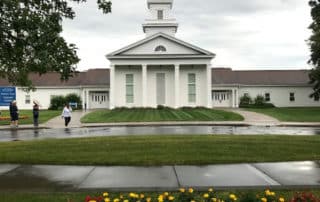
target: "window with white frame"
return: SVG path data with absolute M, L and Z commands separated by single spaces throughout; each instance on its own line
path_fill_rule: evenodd
M 126 103 L 133 103 L 134 101 L 134 79 L 133 74 L 126 74 Z
M 26 95 L 25 98 L 25 104 L 30 104 L 31 102 L 31 96 L 30 95 Z
M 265 93 L 265 100 L 266 102 L 270 102 L 271 98 L 270 100 L 270 93 Z
M 290 91 L 289 98 L 290 102 L 294 102 L 295 100 L 295 93 L 291 92 Z
M 196 101 L 196 74 L 193 73 L 189 73 L 188 76 L 188 99 L 189 103 L 195 103 Z

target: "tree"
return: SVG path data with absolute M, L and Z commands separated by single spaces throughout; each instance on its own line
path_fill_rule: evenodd
M 32 73 L 44 74 L 48 72 L 57 72 L 61 74 L 61 80 L 67 80 L 76 71 L 76 65 L 80 60 L 76 53 L 77 47 L 73 44 L 68 44 L 60 34 L 62 31 L 62 22 L 63 18 L 74 19 L 75 13 L 72 8 L 67 3 L 71 1 L 81 3 L 87 0 L 0 0 L 0 78 L 6 79 L 14 85 L 16 85 L 28 87 L 29 90 L 33 88 L 32 82 L 27 76 Z M 111 2 L 107 0 L 97 0 L 98 8 L 107 13 L 111 13 Z
M 310 83 L 314 85 L 313 90 L 314 88 L 314 92 L 309 96 L 312 97 L 319 98 L 320 94 L 320 0 L 309 0 L 309 4 L 311 7 L 311 14 L 313 21 L 309 27 L 312 31 L 312 34 L 308 41 L 310 48 L 311 53 L 310 57 L 309 64 L 312 64 L 314 67 L 311 71 L 309 75 L 310 79 Z

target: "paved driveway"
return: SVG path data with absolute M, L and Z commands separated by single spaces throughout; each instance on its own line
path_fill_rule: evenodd
M 276 125 L 280 123 L 280 121 L 272 117 L 259 113 L 248 111 L 244 110 L 246 109 L 238 108 L 228 108 L 223 110 L 229 111 L 240 114 L 241 115 L 244 117 L 244 121 L 247 122 L 252 123 L 252 125 L 263 125 L 267 124 Z

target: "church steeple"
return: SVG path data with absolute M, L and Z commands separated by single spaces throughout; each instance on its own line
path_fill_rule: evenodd
M 145 22 L 143 25 L 142 24 L 144 33 L 148 36 L 161 32 L 174 36 L 177 31 L 178 27 L 178 23 L 176 21 L 172 16 L 172 8 L 173 0 L 147 0 L 148 9 L 150 14 L 149 13 L 150 18 L 145 20 Z

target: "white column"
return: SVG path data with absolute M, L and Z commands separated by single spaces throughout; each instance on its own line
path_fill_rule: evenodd
M 235 108 L 235 91 L 236 90 L 232 89 L 232 108 Z
M 238 108 L 239 106 L 239 91 L 237 88 L 235 91 L 236 96 L 235 94 L 236 102 L 235 100 L 236 106 L 234 107 Z
M 85 96 L 87 107 L 87 109 L 90 109 L 89 102 L 89 98 L 90 100 L 89 96 L 89 92 L 87 89 L 85 92 Z
M 148 65 L 144 64 L 142 66 L 142 106 L 145 107 L 147 106 L 147 66 Z
M 212 79 L 211 64 L 207 64 L 206 68 L 207 72 L 206 71 L 207 77 L 207 108 L 211 108 L 213 107 L 212 100 Z
M 115 66 L 116 65 L 112 64 L 110 66 L 110 90 L 109 94 L 110 98 L 110 109 L 114 109 L 115 105 Z
M 84 88 L 82 88 L 82 109 L 85 110 L 85 102 L 86 104 L 85 92 Z
M 175 82 L 175 108 L 179 108 L 180 106 L 180 68 L 179 64 L 175 64 L 174 70 Z

